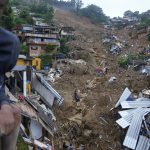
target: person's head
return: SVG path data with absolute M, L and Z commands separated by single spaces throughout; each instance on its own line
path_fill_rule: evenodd
M 6 2 L 6 0 L 0 0 L 0 15 L 1 15 Z
M 3 76 L 4 76 L 6 72 L 10 72 L 16 64 L 18 57 L 18 56 L 20 52 L 20 43 L 19 39 L 15 35 L 8 31 L 2 28 L 0 28 L 0 75 Z

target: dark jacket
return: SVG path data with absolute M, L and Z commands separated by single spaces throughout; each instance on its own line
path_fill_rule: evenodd
M 11 71 L 11 69 L 15 66 L 20 50 L 20 43 L 18 39 L 15 35 L 8 31 L 1 28 L 0 29 L 0 105 L 7 103 L 8 103 L 9 99 L 5 96 L 4 87 L 5 87 L 4 78 L 6 72 Z

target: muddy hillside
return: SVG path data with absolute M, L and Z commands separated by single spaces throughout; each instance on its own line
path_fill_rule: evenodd
M 125 69 L 118 67 L 117 60 L 119 57 L 127 52 L 138 52 L 142 47 L 146 47 L 148 43 L 146 39 L 146 33 L 137 33 L 136 37 L 131 37 L 129 28 L 117 29 L 112 30 L 98 25 L 92 24 L 88 19 L 78 16 L 73 13 L 58 9 L 55 9 L 55 23 L 59 24 L 59 26 L 72 26 L 75 30 L 75 39 L 67 43 L 76 60 L 80 60 L 81 61 L 70 63 L 65 63 L 62 68 L 63 74 L 53 85 L 65 99 L 62 107 L 54 110 L 57 117 L 57 125 L 58 131 L 55 136 L 56 143 L 61 143 L 65 141 L 69 143 L 71 142 L 76 145 L 83 144 L 86 150 L 91 147 L 92 150 L 122 150 L 122 142 L 124 137 L 124 133 L 115 122 L 118 119 L 117 110 L 113 108 L 124 90 L 127 86 L 136 96 L 144 89 L 149 88 L 149 79 L 148 77 L 137 72 L 131 67 Z M 122 43 L 121 52 L 118 54 L 113 54 L 108 52 L 109 45 L 104 45 L 104 37 L 108 35 L 113 35 L 121 46 Z M 80 97 L 80 102 L 78 106 L 74 99 L 74 93 L 76 89 L 79 93 Z M 99 72 L 97 68 L 105 69 L 103 68 L 107 67 L 107 71 L 105 70 L 101 75 L 101 69 Z M 116 80 L 111 82 L 110 78 Z

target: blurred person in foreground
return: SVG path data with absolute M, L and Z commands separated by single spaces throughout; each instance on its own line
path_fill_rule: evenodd
M 19 131 L 20 121 L 20 112 L 14 105 L 10 104 L 10 100 L 5 94 L 5 73 L 11 71 L 11 69 L 15 66 L 20 50 L 20 44 L 18 39 L 15 35 L 8 31 L 0 27 L 0 150 L 16 150 L 16 144 Z M 3 10 L 5 3 L 8 0 L 0 0 L 0 15 L 2 15 Z

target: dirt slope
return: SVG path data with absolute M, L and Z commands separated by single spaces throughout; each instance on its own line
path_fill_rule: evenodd
M 69 45 L 72 49 L 72 51 L 77 51 L 80 55 L 84 55 L 88 54 L 89 58 L 85 57 L 81 57 L 88 62 L 88 67 L 90 71 L 86 73 L 82 73 L 82 67 L 72 72 L 67 70 L 63 70 L 63 76 L 53 85 L 60 93 L 64 97 L 65 101 L 62 107 L 58 110 L 54 110 L 57 117 L 58 123 L 58 132 L 55 139 L 56 143 L 61 143 L 65 141 L 73 143 L 77 146 L 80 144 L 84 144 L 85 150 L 121 150 L 121 143 L 123 139 L 123 134 L 121 130 L 116 126 L 115 121 L 118 116 L 116 115 L 116 111 L 110 109 L 115 105 L 117 100 L 120 96 L 124 89 L 127 85 L 133 92 L 137 93 L 148 86 L 147 80 L 145 76 L 140 76 L 135 72 L 131 70 L 120 70 L 118 67 L 116 62 L 117 56 L 113 56 L 105 53 L 104 49 L 102 42 L 102 37 L 106 30 L 102 26 L 98 26 L 91 23 L 88 19 L 81 17 L 69 12 L 56 8 L 55 15 L 55 22 L 60 25 L 67 26 L 73 26 L 76 30 L 76 40 L 69 42 Z M 97 77 L 94 71 L 95 67 L 100 66 L 102 62 L 107 62 L 109 69 L 108 74 L 101 77 Z M 125 29 L 120 31 L 113 31 L 117 36 L 123 40 L 128 40 L 132 45 L 132 42 L 136 43 L 136 46 L 146 45 L 143 39 L 143 43 L 135 40 L 131 42 L 127 32 L 126 33 Z M 79 89 L 81 92 L 81 102 L 80 106 L 76 106 L 73 99 L 74 89 Z M 113 76 L 117 77 L 117 82 L 112 84 L 108 83 L 109 78 Z M 95 52 L 91 52 L 92 49 Z

